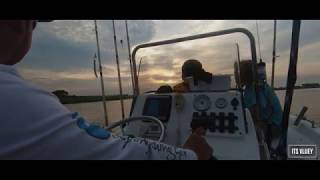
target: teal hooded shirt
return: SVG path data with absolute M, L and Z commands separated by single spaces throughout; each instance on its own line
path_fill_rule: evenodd
M 264 86 L 260 87 L 259 98 L 260 117 L 263 121 L 267 122 L 269 117 L 271 116 L 272 121 L 275 126 L 281 127 L 282 117 L 282 108 L 278 98 L 274 91 L 272 90 L 273 89 L 266 84 Z M 250 108 L 255 105 L 256 105 L 256 96 L 255 91 L 253 86 L 246 86 L 244 92 L 244 103 L 246 108 Z

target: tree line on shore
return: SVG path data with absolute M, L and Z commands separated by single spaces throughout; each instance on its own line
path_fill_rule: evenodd
M 102 96 L 82 96 L 70 95 L 67 91 L 63 90 L 57 90 L 52 92 L 55 96 L 56 95 L 62 104 L 73 104 L 78 103 L 93 102 L 102 101 Z M 108 95 L 105 97 L 106 101 L 120 100 L 120 95 Z M 122 98 L 125 99 L 129 99 L 133 97 L 132 95 L 124 94 L 123 94 Z

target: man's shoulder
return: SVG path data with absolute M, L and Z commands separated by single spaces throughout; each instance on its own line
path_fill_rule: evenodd
M 188 91 L 188 85 L 184 82 L 182 82 L 177 84 L 173 87 L 173 91 L 178 92 L 184 92 Z
M 13 79 L 3 82 L 2 83 L 0 79 L 0 90 L 1 94 L 3 97 L 8 96 L 25 97 L 27 98 L 31 96 L 47 96 L 51 98 L 56 99 L 58 100 L 56 96 L 50 92 L 47 91 L 38 87 L 33 84 L 26 81 L 22 79 Z
M 0 71 L 0 94 L 2 98 L 0 104 L 7 104 L 4 106 L 9 106 L 9 103 L 14 109 L 39 108 L 44 107 L 59 103 L 58 98 L 53 94 L 36 86 L 25 80 L 17 73 L 13 71 L 11 72 Z

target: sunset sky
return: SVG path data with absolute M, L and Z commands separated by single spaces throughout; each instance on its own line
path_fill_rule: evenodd
M 93 69 L 93 57 L 96 51 L 96 45 L 93 20 L 58 20 L 50 23 L 39 23 L 34 32 L 32 49 L 22 62 L 17 65 L 19 71 L 25 79 L 42 88 L 51 91 L 59 89 L 66 89 L 70 94 L 83 95 L 97 95 L 101 93 L 99 80 L 95 77 Z M 165 84 L 173 85 L 181 80 L 181 66 L 184 60 L 192 58 L 200 60 L 204 64 L 204 68 L 214 74 L 233 74 L 233 63 L 236 58 L 235 42 L 240 44 L 241 59 L 250 59 L 249 43 L 248 38 L 241 34 L 235 34 L 193 41 L 143 50 L 139 51 L 137 55 L 138 60 L 143 57 L 140 74 L 140 84 L 143 91 L 154 89 Z M 248 28 L 256 37 L 256 20 L 158 20 L 154 21 L 128 20 L 132 48 L 137 44 L 155 41 L 238 27 Z M 312 20 L 302 21 L 301 29 L 297 84 L 316 82 L 320 83 L 320 62 L 318 58 L 320 54 L 320 21 Z M 98 22 L 105 87 L 107 94 L 116 94 L 120 91 L 117 79 L 116 64 L 112 28 L 112 22 L 108 20 Z M 292 20 L 278 20 L 277 39 L 277 59 L 275 73 L 275 86 L 285 86 L 288 68 L 291 38 Z M 122 81 L 125 93 L 132 93 L 128 55 L 124 20 L 115 20 L 116 26 Z M 270 80 L 272 53 L 273 29 L 273 20 L 258 20 L 261 39 L 261 57 L 267 64 L 268 80 Z M 119 40 L 123 40 L 123 47 L 122 47 Z M 259 58 L 258 44 L 257 51 Z

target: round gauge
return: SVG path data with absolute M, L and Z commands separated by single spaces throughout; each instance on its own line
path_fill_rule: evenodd
M 222 109 L 226 107 L 227 105 L 227 100 L 223 98 L 218 98 L 215 103 L 216 107 L 220 109 Z
M 198 95 L 200 96 L 196 96 L 193 102 L 193 104 L 194 108 L 198 111 L 207 111 L 211 106 L 211 102 L 209 97 L 205 95 Z

